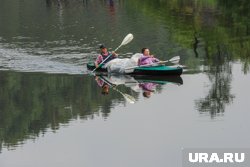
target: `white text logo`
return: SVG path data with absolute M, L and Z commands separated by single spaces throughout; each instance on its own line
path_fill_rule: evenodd
M 220 158 L 219 155 L 216 153 L 210 153 L 212 154 L 204 153 L 189 153 L 189 162 L 196 163 L 240 163 L 244 162 L 245 158 L 245 153 L 224 153 Z

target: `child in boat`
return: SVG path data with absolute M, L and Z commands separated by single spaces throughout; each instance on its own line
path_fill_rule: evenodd
M 142 55 L 138 60 L 138 66 L 145 65 L 149 65 L 154 64 L 158 62 L 160 63 L 160 60 L 154 57 L 154 55 L 150 55 L 150 52 L 148 48 L 142 48 Z
M 114 59 L 115 58 L 117 58 L 117 54 L 115 52 L 109 53 L 111 52 L 108 52 L 107 48 L 103 45 L 101 45 L 100 48 L 100 53 L 97 57 L 96 61 L 95 62 L 95 67 L 97 68 L 101 62 L 102 63 L 104 60 L 106 61 L 103 63 L 106 63 Z M 108 58 L 106 57 L 111 56 L 106 60 L 104 59 Z M 109 55 L 112 54 L 112 56 Z

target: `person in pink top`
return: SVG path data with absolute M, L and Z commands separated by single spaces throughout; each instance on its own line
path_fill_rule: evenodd
M 95 79 L 99 87 L 100 86 L 102 89 L 101 94 L 104 95 L 105 95 L 109 94 L 109 90 L 110 86 L 106 83 L 105 82 L 105 81 L 98 76 L 96 76 Z
M 104 64 L 112 60 L 117 57 L 117 54 L 115 52 L 109 53 L 111 52 L 108 52 L 107 48 L 103 45 L 101 45 L 100 48 L 100 53 L 97 57 L 96 61 L 95 62 L 95 67 L 98 68 L 99 64 L 103 62 L 104 60 L 106 61 L 102 64 Z M 111 54 L 113 55 L 111 56 L 106 60 L 105 59 Z
M 143 96 L 147 98 L 148 98 L 152 95 L 150 94 L 156 90 L 154 90 L 155 88 L 158 84 L 147 82 L 143 83 L 140 83 L 139 85 L 140 89 L 141 87 L 143 91 Z
M 143 48 L 142 51 L 142 55 L 138 60 L 138 66 L 145 65 L 149 65 L 154 64 L 158 62 L 160 63 L 160 60 L 154 57 L 154 55 L 150 55 L 150 52 L 148 48 Z

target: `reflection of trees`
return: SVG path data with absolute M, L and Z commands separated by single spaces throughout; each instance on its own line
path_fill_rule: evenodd
M 181 49 L 192 50 L 194 52 L 187 54 L 184 64 L 191 68 L 196 69 L 201 63 L 195 63 L 197 59 L 195 59 L 193 55 L 197 57 L 205 59 L 204 63 L 208 68 L 208 77 L 212 84 L 209 92 L 207 96 L 197 101 L 196 106 L 200 112 L 210 112 L 212 117 L 219 113 L 224 113 L 226 105 L 232 102 L 234 97 L 231 93 L 231 82 L 232 78 L 230 61 L 235 60 L 241 60 L 243 63 L 243 70 L 245 73 L 249 71 L 249 64 L 250 60 L 249 51 L 250 46 L 249 39 L 249 30 L 250 24 L 249 7 L 250 1 L 244 0 L 240 1 L 224 0 L 198 1 L 190 0 L 182 1 L 184 0 L 155 1 L 145 0 L 142 5 L 144 10 L 141 10 L 143 14 L 152 17 L 156 20 L 162 19 L 160 21 L 167 25 L 170 32 L 172 31 L 170 39 L 171 40 L 181 45 Z M 129 3 L 140 3 L 140 1 L 134 0 Z
M 196 101 L 196 105 L 198 110 L 202 113 L 209 112 L 212 118 L 216 116 L 216 114 L 223 113 L 224 113 L 226 105 L 232 103 L 233 101 L 234 96 L 230 93 L 231 91 L 231 85 L 232 77 L 231 68 L 232 70 L 231 64 L 227 58 L 228 58 L 227 53 L 222 52 L 218 46 L 218 53 L 211 58 L 210 57 L 210 61 L 208 57 L 207 62 L 212 63 L 208 65 L 210 69 L 208 73 L 208 77 L 211 83 L 212 84 L 207 96 L 206 97 Z
M 91 119 L 96 115 L 100 114 L 104 117 L 107 117 L 114 104 L 124 102 L 124 99 L 118 93 L 111 91 L 108 96 L 101 96 L 101 88 L 97 87 L 95 81 L 92 77 L 84 76 L 51 75 L 41 74 L 25 74 L 6 72 L 1 72 L 0 77 L 0 148 L 3 144 L 8 147 L 13 146 L 25 140 L 26 139 L 35 137 L 42 133 L 46 132 L 48 128 L 55 130 L 59 128 L 61 124 L 66 124 L 73 118 Z
M 79 118 L 84 120 L 88 119 L 92 119 L 99 115 L 104 118 L 108 117 L 113 107 L 121 104 L 126 105 L 126 101 L 122 95 L 116 91 L 114 91 L 110 87 L 108 95 L 101 95 L 102 88 L 96 82 L 95 78 L 87 75 L 83 76 L 78 76 L 43 74 L 34 73 L 34 74 L 27 73 L 5 72 L 1 72 L 0 75 L 0 153 L 2 146 L 13 148 L 16 144 L 20 144 L 24 141 L 31 138 L 35 138 L 41 134 L 45 134 L 48 129 L 55 131 L 63 124 L 68 124 L 70 120 Z M 138 99 L 139 93 L 131 89 L 131 83 L 126 81 L 134 81 L 132 87 L 135 84 L 146 82 L 148 78 L 139 78 L 135 80 L 131 77 L 127 75 L 128 80 L 118 80 L 113 78 L 113 81 L 119 81 L 111 84 L 118 84 L 115 89 L 132 96 L 136 99 Z M 156 78 L 150 82 L 155 82 L 159 85 L 156 88 L 156 93 L 159 93 L 163 90 L 161 86 L 167 83 L 182 84 L 182 80 L 181 77 L 164 77 L 162 81 L 161 78 Z M 128 86 L 124 84 L 129 83 Z

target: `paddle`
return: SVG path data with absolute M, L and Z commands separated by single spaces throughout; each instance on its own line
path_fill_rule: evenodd
M 100 79 L 110 86 L 112 89 L 120 93 L 126 100 L 127 101 L 132 104 L 134 104 L 136 100 L 135 99 L 134 97 L 128 94 L 124 93 L 123 93 L 114 87 L 113 84 L 106 80 L 105 78 L 101 77 L 100 78 Z
M 124 38 L 122 42 L 114 51 L 115 52 L 122 46 L 127 44 L 133 40 L 133 34 L 129 33 L 131 34 L 129 34 Z M 98 67 L 95 68 L 92 72 L 92 73 L 97 69 L 111 56 L 113 55 L 111 54 L 99 64 Z
M 135 68 L 140 67 L 146 67 L 153 66 L 159 64 L 163 64 L 169 62 L 170 62 L 174 64 L 178 64 L 180 59 L 180 56 L 176 56 L 168 60 L 164 61 L 157 62 L 152 64 L 148 64 L 139 66 L 136 66 L 125 68 L 125 73 L 132 73 L 133 72 Z
M 121 95 L 122 93 L 122 95 L 126 100 L 127 101 L 132 104 L 136 103 L 135 102 L 135 98 L 128 94 L 124 93 L 123 93 L 117 89 L 115 88 L 111 88 L 114 90 L 120 93 Z

